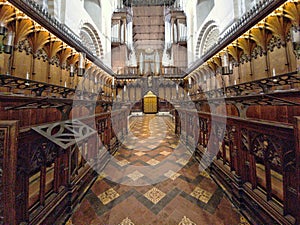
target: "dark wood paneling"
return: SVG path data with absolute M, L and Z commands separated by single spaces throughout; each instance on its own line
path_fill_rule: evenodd
M 299 186 L 300 180 L 299 173 L 300 169 L 299 146 L 299 139 L 298 134 L 300 124 L 298 119 L 294 126 L 284 123 L 272 122 L 265 120 L 242 119 L 242 118 L 217 115 L 213 116 L 207 113 L 198 112 L 200 132 L 197 141 L 192 131 L 193 125 L 196 121 L 191 122 L 191 111 L 180 109 L 178 113 L 173 112 L 172 114 L 180 117 L 181 125 L 176 118 L 176 126 L 180 125 L 180 133 L 185 135 L 182 141 L 189 147 L 191 138 L 198 142 L 195 156 L 204 166 L 208 166 L 214 179 L 223 186 L 233 202 L 248 216 L 253 224 L 298 224 L 299 220 Z M 259 172 L 262 167 L 257 167 L 257 163 L 262 164 L 264 169 L 263 173 Z M 277 112 L 286 112 L 285 107 L 280 107 Z M 275 114 L 266 116 L 270 118 Z M 219 148 L 219 143 L 223 144 Z M 259 179 L 264 179 L 263 183 Z M 211 159 L 216 156 L 214 160 Z
M 15 200 L 16 196 L 15 188 L 16 172 L 17 165 L 16 164 L 17 155 L 18 137 L 18 121 L 0 121 L 0 223 L 13 225 L 16 224 L 16 204 Z
M 79 203 L 88 188 L 93 182 L 97 175 L 93 168 L 101 169 L 106 163 L 108 159 L 106 151 L 113 155 L 119 145 L 119 139 L 123 139 L 127 132 L 127 117 L 129 113 L 127 110 L 118 110 L 117 112 L 109 113 L 103 113 L 79 119 L 84 123 L 98 131 L 98 132 L 83 141 L 64 149 L 53 143 L 33 130 L 28 128 L 24 128 L 19 131 L 19 126 L 17 121 L 1 121 L 0 124 L 0 191 L 1 192 L 0 211 L 1 215 L 4 219 L 3 224 L 18 224 L 24 222 L 30 224 L 62 224 L 71 212 L 74 207 Z M 30 200 L 30 177 L 38 173 L 38 180 L 32 183 L 37 182 L 39 189 L 32 185 L 33 189 L 38 191 L 38 197 Z M 52 186 L 49 190 L 47 181 L 46 168 L 54 163 L 54 177 L 52 181 Z M 71 157 L 78 157 L 72 153 L 80 147 L 85 148 L 87 153 L 81 162 L 75 161 Z M 56 117 L 48 118 L 56 109 L 47 110 L 39 109 L 44 111 L 43 115 L 36 122 L 43 123 Z M 14 111 L 19 115 L 18 119 L 24 119 L 20 116 L 26 110 Z M 116 121 L 122 121 L 113 125 L 111 120 Z M 98 136 L 102 139 L 102 144 L 98 140 Z M 106 149 L 99 148 L 106 145 Z M 71 165 L 72 161 L 76 164 Z M 77 171 L 71 171 L 72 168 Z

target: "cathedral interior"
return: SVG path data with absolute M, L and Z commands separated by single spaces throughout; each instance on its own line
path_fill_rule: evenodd
M 0 0 L 0 225 L 178 225 L 280 225 L 300 225 L 300 0 L 71 0 Z

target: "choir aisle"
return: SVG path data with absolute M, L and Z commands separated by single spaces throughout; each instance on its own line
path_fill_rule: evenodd
M 159 224 L 168 225 L 218 225 L 222 224 L 231 225 L 249 224 L 234 207 L 225 195 L 221 188 L 217 186 L 206 171 L 199 168 L 199 164 L 192 158 L 190 153 L 178 140 L 174 132 L 174 125 L 170 117 L 161 117 L 153 115 L 146 115 L 142 117 L 136 117 L 131 119 L 129 135 L 125 140 L 112 161 L 106 166 L 81 203 L 74 211 L 67 224 L 82 225 L 155 225 Z

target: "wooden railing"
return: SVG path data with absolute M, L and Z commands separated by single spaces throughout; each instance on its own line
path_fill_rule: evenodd
M 119 110 L 115 112 L 106 112 L 72 121 L 77 124 L 72 129 L 81 124 L 85 130 L 81 138 L 75 139 L 76 133 L 69 135 L 64 141 L 60 142 L 65 134 L 62 130 L 68 128 L 72 122 L 63 121 L 50 124 L 36 125 L 38 126 L 24 128 L 18 131 L 18 122 L 0 122 L 0 180 L 0 191 L 4 195 L 0 195 L 1 199 L 0 204 L 0 224 L 46 224 L 63 223 L 71 211 L 81 199 L 88 188 L 96 178 L 96 173 L 102 169 L 116 150 L 122 138 L 127 134 L 127 110 Z M 112 125 L 112 121 L 121 121 L 122 123 Z
M 299 146 L 300 118 L 296 118 L 294 127 L 290 125 L 245 119 L 234 117 L 228 117 L 198 112 L 197 122 L 191 110 L 179 109 L 177 114 L 176 125 L 180 125 L 180 129 L 176 129 L 178 134 L 184 134 L 185 145 L 190 146 L 192 142 L 197 141 L 197 147 L 194 154 L 201 164 L 205 166 L 209 166 L 212 175 L 219 184 L 224 187 L 234 203 L 249 216 L 254 224 L 298 224 L 300 216 L 299 205 L 299 193 L 300 183 L 299 168 L 300 170 Z M 195 133 L 189 132 L 194 130 L 195 123 L 198 123 L 200 128 L 199 136 L 195 137 Z M 179 124 L 179 121 L 185 121 L 184 124 Z

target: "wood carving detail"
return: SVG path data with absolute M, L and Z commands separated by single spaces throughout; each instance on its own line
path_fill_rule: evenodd
M 248 130 L 246 129 L 241 129 L 241 142 L 242 144 L 241 149 L 248 152 L 250 148 L 249 147 L 249 141 Z
M 251 56 L 256 59 L 259 57 L 262 57 L 264 53 L 264 52 L 261 46 L 256 46 L 253 50 Z
M 17 48 L 19 52 L 23 52 L 25 49 L 26 54 L 28 55 L 32 53 L 32 48 L 31 48 L 29 43 L 27 39 L 21 41 L 19 41 L 16 47 Z
M 55 159 L 58 153 L 58 147 L 54 144 L 53 143 L 44 141 L 42 142 L 41 143 L 40 141 L 32 145 L 34 145 L 35 146 L 33 155 L 31 159 L 30 166 L 31 167 L 30 170 L 32 172 L 40 169 L 41 166 L 46 166 L 54 162 Z
M 270 52 L 274 51 L 275 47 L 280 48 L 283 46 L 284 42 L 282 42 L 282 41 L 279 37 L 273 36 L 270 40 L 270 42 L 269 42 L 267 47 L 269 51 L 272 51 Z
M 253 145 L 253 149 L 252 151 L 255 156 L 259 158 L 268 160 L 270 164 L 275 165 L 273 166 L 281 167 L 282 165 L 282 161 L 281 156 L 283 152 L 283 146 L 286 146 L 286 144 L 283 140 L 279 139 L 276 138 L 278 137 L 271 137 L 267 135 L 261 134 L 257 135 L 256 134 L 252 141 Z

